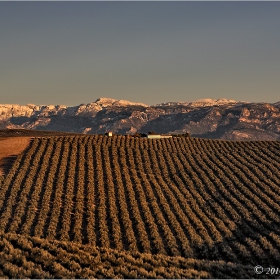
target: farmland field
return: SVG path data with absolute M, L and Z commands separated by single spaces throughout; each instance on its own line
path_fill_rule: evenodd
M 50 136 L 34 138 L 29 146 L 18 155 L 8 172 L 0 178 L 0 246 L 2 253 L 0 264 L 0 277 L 20 278 L 24 277 L 35 278 L 87 278 L 91 277 L 106 278 L 234 278 L 279 277 L 280 270 L 278 275 L 257 275 L 254 271 L 255 266 L 280 267 L 280 141 L 237 142 L 177 137 L 165 139 L 150 139 L 125 136 L 75 135 L 70 136 Z

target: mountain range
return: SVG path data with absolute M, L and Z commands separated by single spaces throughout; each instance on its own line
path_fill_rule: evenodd
M 280 140 L 280 102 L 272 103 L 253 103 L 223 99 L 203 99 L 191 102 L 168 102 L 150 106 L 142 103 L 137 103 L 124 100 L 118 100 L 110 98 L 99 98 L 94 102 L 75 106 L 55 105 L 39 105 L 29 104 L 25 105 L 9 104 L 0 104 L 0 129 L 22 129 L 56 131 L 72 132 L 88 134 L 103 134 L 109 131 L 118 134 L 125 134 L 146 133 L 149 131 L 165 134 L 174 133 L 189 133 L 194 137 L 198 137 L 231 140 Z

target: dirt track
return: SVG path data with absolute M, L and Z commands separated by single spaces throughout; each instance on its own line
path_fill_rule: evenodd
M 30 137 L 10 137 L 8 138 L 0 138 L 0 175 L 5 175 L 5 171 L 7 168 L 6 164 L 7 166 L 8 162 L 4 160 L 12 156 L 16 156 L 21 153 L 21 152 L 27 148 L 32 138 Z

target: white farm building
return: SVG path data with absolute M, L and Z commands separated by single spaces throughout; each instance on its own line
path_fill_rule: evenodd
M 147 138 L 152 139 L 157 139 L 166 138 L 170 138 L 173 136 L 169 135 L 163 135 L 153 134 L 149 134 L 148 133 Z

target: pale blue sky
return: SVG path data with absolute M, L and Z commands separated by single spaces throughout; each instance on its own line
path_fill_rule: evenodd
M 92 102 L 99 97 L 108 97 L 152 104 L 170 101 L 190 101 L 202 98 L 224 98 L 257 102 L 275 102 L 280 100 L 280 2 L 221 2 L 0 2 L 0 103 L 37 104 L 58 104 L 73 105 Z

